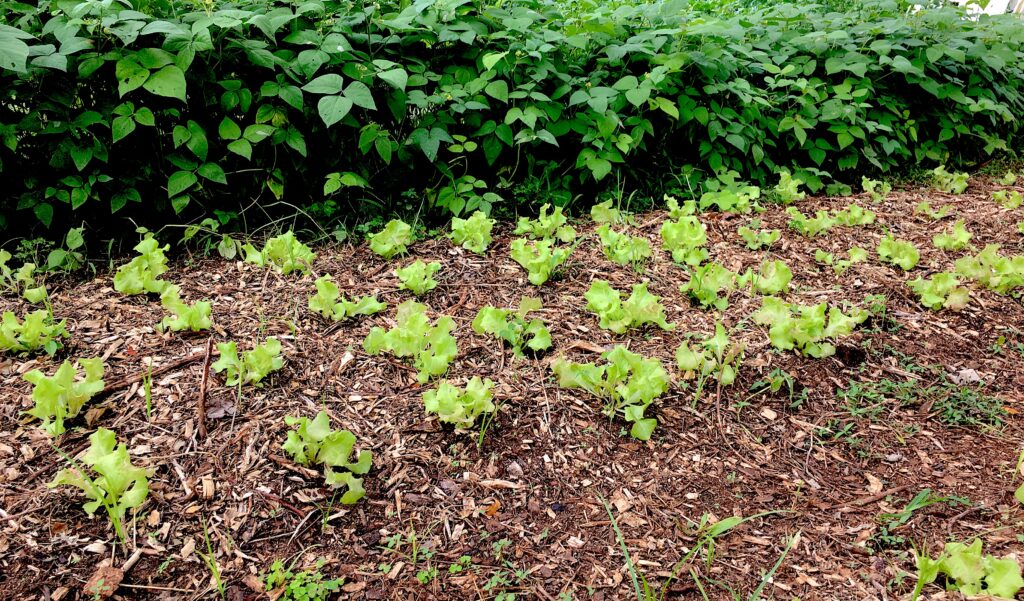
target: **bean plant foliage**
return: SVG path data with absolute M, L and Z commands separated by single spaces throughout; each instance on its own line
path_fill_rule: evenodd
M 0 193 L 0 228 L 36 221 L 56 233 L 86 220 L 91 227 L 117 231 L 127 217 L 154 223 L 214 216 L 230 221 L 254 200 L 271 214 L 299 207 L 316 220 L 340 219 L 398 208 L 411 197 L 442 215 L 493 209 L 503 203 L 540 204 L 557 195 L 524 194 L 553 173 L 563 174 L 561 187 L 626 179 L 637 187 L 660 188 L 681 165 L 695 165 L 711 178 L 729 170 L 768 190 L 784 167 L 813 192 L 831 179 L 854 181 L 917 161 L 957 168 L 1019 142 L 1024 94 L 1024 25 L 1011 15 L 965 19 L 961 8 L 942 6 L 915 11 L 893 0 L 860 0 L 838 12 L 824 5 L 783 3 L 711 14 L 677 1 L 626 4 L 524 0 L 492 3 L 481 0 L 346 2 L 330 0 L 240 0 L 232 2 L 42 0 L 36 3 L 5 2 L 0 10 L 0 169 L 8 185 Z

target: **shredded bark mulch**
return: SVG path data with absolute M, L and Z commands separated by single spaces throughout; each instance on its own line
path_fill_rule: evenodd
M 678 291 L 688 275 L 660 249 L 661 212 L 638 215 L 630 232 L 650 239 L 657 258 L 641 273 L 605 260 L 589 220 L 575 224 L 587 238 L 574 252 L 561 278 L 535 288 L 508 255 L 512 229 L 501 225 L 486 256 L 476 256 L 442 239 L 416 243 L 409 257 L 387 263 L 363 245 L 319 248 L 313 274 L 285 276 L 241 262 L 182 256 L 163 278 L 181 285 L 183 300 L 212 300 L 215 342 L 234 340 L 246 349 L 272 335 L 284 343 L 285 365 L 261 387 L 229 388 L 213 373 L 204 387 L 208 334 L 159 334 L 153 327 L 164 315 L 158 300 L 118 295 L 108 273 L 82 284 L 50 287 L 55 316 L 69 319 L 70 341 L 57 358 L 1 358 L 0 372 L 0 597 L 7 599 L 91 599 L 88 589 L 126 599 L 270 599 L 258 579 L 276 558 L 298 570 L 318 565 L 325 576 L 344 578 L 342 598 L 361 599 L 563 599 L 632 599 L 631 574 L 604 503 L 609 506 L 638 571 L 660 589 L 669 575 L 668 599 L 729 598 L 729 588 L 746 597 L 766 579 L 762 597 L 813 599 L 898 599 L 914 588 L 913 547 L 935 554 L 947 540 L 984 539 L 986 551 L 1000 555 L 1024 551 L 1017 489 L 1024 388 L 1024 305 L 974 285 L 964 311 L 930 311 L 904 283 L 946 269 L 967 252 L 937 251 L 930 238 L 963 218 L 976 249 L 995 242 L 1009 255 L 1024 252 L 1017 226 L 1024 212 L 1002 210 L 992 201 L 993 183 L 973 180 L 969 192 L 955 197 L 924 189 L 896 192 L 878 206 L 865 197 L 811 198 L 798 204 L 801 211 L 844 208 L 851 200 L 878 213 L 877 223 L 805 239 L 786 227 L 790 217 L 774 205 L 758 217 L 766 227 L 782 229 L 782 239 L 768 251 L 747 251 L 735 230 L 752 216 L 705 213 L 711 258 L 738 272 L 780 258 L 795 272 L 789 302 L 863 306 L 884 297 L 886 307 L 841 342 L 835 357 L 815 359 L 775 350 L 750 316 L 761 304 L 758 295 L 734 291 L 724 312 L 701 310 Z M 494 379 L 499 412 L 478 446 L 477 432 L 455 431 L 425 413 L 414 370 L 389 356 L 367 356 L 361 342 L 372 326 L 393 324 L 394 308 L 406 298 L 391 270 L 416 258 L 441 261 L 440 286 L 422 299 L 433 314 L 455 318 L 459 352 L 447 377 L 458 385 L 474 375 Z M 648 443 L 630 439 L 622 421 L 604 418 L 600 401 L 579 390 L 560 389 L 547 367 L 554 356 L 593 362 L 616 343 L 662 361 L 677 382 L 651 407 L 659 425 Z M 129 443 L 135 463 L 154 469 L 150 497 L 129 527 L 129 548 L 121 547 L 104 516 L 87 517 L 78 490 L 45 486 L 65 463 L 53 446 L 72 456 L 88 447 L 87 435 L 102 425 Z M 296 465 L 282 452 L 287 415 L 312 417 L 322 409 L 375 455 L 363 502 L 344 507 L 316 470 Z M 54 441 L 22 413 L 32 405 L 22 374 L 37 367 L 51 374 L 63 358 L 104 357 L 107 389 Z M 698 400 L 675 368 L 674 351 L 689 334 L 711 334 L 718 318 L 746 348 L 738 381 L 727 389 L 708 388 Z M 541 296 L 555 347 L 548 354 L 517 360 L 495 340 L 474 334 L 469 324 L 482 306 L 515 307 L 523 296 Z M 597 277 L 624 291 L 641 280 L 662 299 L 675 330 L 641 329 L 617 336 L 599 328 L 582 295 Z M 314 278 L 331 273 L 347 296 L 375 294 L 390 307 L 376 316 L 331 324 L 306 309 Z M 880 262 L 875 250 L 885 232 L 914 242 L 923 255 L 910 274 Z M 700 537 L 699 523 L 760 514 L 716 539 L 713 552 L 676 565 Z M 970 416 L 979 397 L 998 406 L 995 424 L 950 423 L 941 409 L 961 396 Z M 813 260 L 816 248 L 843 256 L 853 244 L 870 250 L 870 258 L 840 275 Z M 942 500 L 918 510 L 894 527 L 891 519 L 925 488 Z M 954 206 L 953 215 L 936 223 L 913 213 L 919 200 Z M 794 384 L 773 394 L 754 384 L 785 372 Z M 152 370 L 151 410 L 147 412 L 142 375 Z M 6 297 L 0 307 L 24 314 L 28 305 Z M 854 384 L 877 395 L 843 395 Z M 223 590 L 208 567 L 215 560 Z

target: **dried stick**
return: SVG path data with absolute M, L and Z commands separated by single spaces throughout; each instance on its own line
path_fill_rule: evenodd
M 198 394 L 197 408 L 198 428 L 200 438 L 207 438 L 207 430 L 205 421 L 206 415 L 206 403 L 207 389 L 212 352 L 213 340 L 212 335 L 207 341 L 201 379 L 200 388 Z

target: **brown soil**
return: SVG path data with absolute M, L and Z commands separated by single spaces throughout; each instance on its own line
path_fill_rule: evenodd
M 864 305 L 865 295 L 885 295 L 889 308 L 842 341 L 836 357 L 818 360 L 772 350 L 765 330 L 748 319 L 761 300 L 744 292 L 734 293 L 721 317 L 748 349 L 735 386 L 699 398 L 674 370 L 673 353 L 687 333 L 712 333 L 716 313 L 695 308 L 677 289 L 687 275 L 661 251 L 643 275 L 605 260 L 593 234 L 576 249 L 562 278 L 534 288 L 509 256 L 510 229 L 502 229 L 485 258 L 466 252 L 443 239 L 416 243 L 412 256 L 442 262 L 441 285 L 424 299 L 434 313 L 454 316 L 460 352 L 447 377 L 458 383 L 475 375 L 494 379 L 500 411 L 478 450 L 475 433 L 453 431 L 425 414 L 413 372 L 396 360 L 365 355 L 360 344 L 372 325 L 385 325 L 408 294 L 398 290 L 392 267 L 363 246 L 319 249 L 314 274 L 285 276 L 238 262 L 197 258 L 177 261 L 163 278 L 181 284 L 183 298 L 213 300 L 216 341 L 235 340 L 244 348 L 273 334 L 284 342 L 286 365 L 261 388 L 243 388 L 240 400 L 211 373 L 205 438 L 200 437 L 197 407 L 207 336 L 158 334 L 152 327 L 164 315 L 158 301 L 115 293 L 109 275 L 52 292 L 55 315 L 68 318 L 72 338 L 57 358 L 0 360 L 0 599 L 89 599 L 83 588 L 101 566 L 121 567 L 132 556 L 117 595 L 123 598 L 214 599 L 204 526 L 230 600 L 263 598 L 256 579 L 277 557 L 305 568 L 324 558 L 323 574 L 345 578 L 345 599 L 493 599 L 503 592 L 539 599 L 625 599 L 633 596 L 627 564 L 601 499 L 608 500 L 637 568 L 658 586 L 695 541 L 694 522 L 765 513 L 718 538 L 711 561 L 690 561 L 669 588 L 669 598 L 700 599 L 696 576 L 710 598 L 728 598 L 725 586 L 749 595 L 792 543 L 762 594 L 779 599 L 896 599 L 914 587 L 912 546 L 936 552 L 944 541 L 980 536 L 996 555 L 1022 551 L 1020 505 L 1013 499 L 1024 399 L 1024 308 L 1018 300 L 973 287 L 971 304 L 961 313 L 928 311 L 903 282 L 949 268 L 959 255 L 934 249 L 931 236 L 963 218 L 976 246 L 999 242 L 1008 254 L 1024 250 L 1016 225 L 1024 213 L 1000 210 L 991 200 L 992 184 L 976 181 L 966 195 L 949 196 L 925 190 L 899 192 L 878 207 L 862 196 L 853 200 L 879 213 L 875 226 L 836 229 L 813 240 L 796 235 L 781 208 L 771 208 L 759 218 L 784 236 L 769 252 L 745 250 L 735 230 L 750 217 L 705 213 L 711 256 L 734 270 L 759 265 L 764 258 L 783 258 L 795 272 L 790 302 Z M 624 435 L 623 422 L 604 419 L 598 401 L 582 391 L 559 389 L 547 369 L 551 356 L 591 361 L 616 342 L 671 366 L 677 383 L 653 404 L 659 423 L 651 442 L 638 442 Z M 103 425 L 132 446 L 134 462 L 153 468 L 152 493 L 131 529 L 128 549 L 120 548 L 106 519 L 85 516 L 77 490 L 44 486 L 64 463 L 51 444 L 72 455 L 85 449 L 89 433 Z M 321 407 L 375 454 L 364 501 L 340 507 L 316 472 L 294 465 L 282 452 L 286 415 L 314 415 Z M 93 401 L 65 434 L 53 442 L 20 413 L 32 405 L 22 374 L 36 367 L 50 373 L 62 358 L 104 356 L 109 393 Z M 1002 426 L 943 424 L 937 408 L 951 389 L 918 404 L 890 396 L 850 409 L 837 391 L 855 383 L 916 380 L 920 389 L 967 368 L 977 371 L 985 393 L 1002 401 Z M 646 278 L 653 293 L 662 296 L 675 331 L 644 329 L 619 336 L 600 329 L 581 296 L 598 276 L 621 289 Z M 523 295 L 540 295 L 556 348 L 540 358 L 513 360 L 510 350 L 472 332 L 469 324 L 482 305 L 513 307 Z M 386 313 L 338 325 L 327 323 L 305 308 L 314 277 L 331 272 L 346 295 L 376 294 L 390 306 Z M 923 259 L 910 275 L 879 262 L 875 249 L 885 230 L 917 244 Z M 880 514 L 898 512 L 923 488 L 970 503 L 939 502 L 915 512 L 886 539 Z M 817 247 L 842 255 L 854 243 L 869 250 L 871 257 L 840 276 L 812 260 Z M 776 369 L 786 370 L 797 382 L 796 395 L 751 393 L 750 386 Z M 936 222 L 912 214 L 915 203 L 953 204 L 956 216 Z M 660 248 L 661 213 L 648 213 L 632 229 Z M 850 200 L 814 198 L 799 204 L 803 212 L 844 207 Z M 147 417 L 140 377 L 153 360 L 152 415 Z M 433 567 L 438 577 L 421 585 L 416 572 Z M 28 307 L 8 297 L 0 306 L 21 313 Z M 463 554 L 472 558 L 470 568 L 450 574 Z

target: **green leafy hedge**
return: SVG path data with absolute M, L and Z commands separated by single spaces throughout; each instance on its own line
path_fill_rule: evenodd
M 629 185 L 653 191 L 690 164 L 707 173 L 728 167 L 755 181 L 774 180 L 775 169 L 785 166 L 815 187 L 828 180 L 858 181 L 862 172 L 884 172 L 916 162 L 968 164 L 1020 140 L 1024 85 L 1024 25 L 1013 16 L 967 20 L 956 7 L 913 11 L 895 2 L 867 0 L 839 13 L 814 5 L 781 4 L 724 18 L 687 9 L 679 2 L 612 6 L 597 2 L 562 5 L 546 0 L 385 0 L 369 3 L 304 0 L 183 1 L 179 0 L 42 0 L 36 4 L 4 2 L 0 15 L 0 226 L 38 221 L 50 228 L 87 220 L 93 228 L 121 226 L 126 215 L 152 224 L 215 215 L 226 223 L 245 206 L 259 205 L 269 214 L 298 207 L 314 218 L 339 218 L 422 204 L 442 214 L 569 199 L 565 189 L 623 177 Z

